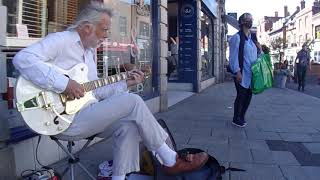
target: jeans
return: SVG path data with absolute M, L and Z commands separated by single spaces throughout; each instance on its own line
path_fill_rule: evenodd
M 249 87 L 248 89 L 241 86 L 239 82 L 234 78 L 235 88 L 236 86 L 237 95 L 234 104 L 234 114 L 233 121 L 236 122 L 245 122 L 245 118 L 244 120 L 245 114 L 250 104 L 252 97 L 252 91 Z
M 298 65 L 297 70 L 298 78 L 298 82 L 299 88 L 298 86 L 299 90 L 302 86 L 302 90 L 304 90 L 305 84 L 305 80 L 307 68 L 307 66 L 302 66 Z

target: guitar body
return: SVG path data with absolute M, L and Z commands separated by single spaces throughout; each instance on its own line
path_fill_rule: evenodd
M 86 92 L 84 97 L 75 100 L 67 101 L 63 95 L 56 93 L 52 91 L 45 90 L 35 85 L 31 82 L 20 76 L 17 81 L 15 91 L 17 107 L 21 114 L 24 120 L 28 127 L 37 133 L 45 135 L 54 135 L 59 134 L 64 131 L 70 126 L 72 122 L 72 118 L 70 118 L 70 115 L 77 113 L 81 108 L 91 101 L 95 101 L 96 100 L 91 92 Z M 58 71 L 62 73 L 81 84 L 81 83 L 88 82 L 88 69 L 86 64 L 80 63 L 75 66 L 69 70 L 65 70 L 55 67 L 54 68 Z M 57 114 L 62 115 L 58 118 Z

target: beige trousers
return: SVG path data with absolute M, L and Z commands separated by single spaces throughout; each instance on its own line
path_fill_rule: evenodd
M 139 171 L 139 143 L 142 142 L 149 150 L 154 151 L 156 150 L 164 143 L 168 136 L 161 126 L 157 122 L 155 118 L 146 105 L 142 98 L 137 95 L 129 93 L 121 93 L 123 94 L 113 96 L 99 102 L 91 104 L 77 113 L 72 124 L 69 129 L 62 134 L 69 136 L 78 136 L 85 138 L 96 134 L 100 137 L 110 137 L 112 134 L 113 140 L 113 175 L 124 175 L 131 172 Z

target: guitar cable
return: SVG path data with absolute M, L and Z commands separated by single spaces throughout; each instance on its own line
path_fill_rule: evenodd
M 54 175 L 55 176 L 59 179 L 57 180 L 61 180 L 61 175 L 55 171 L 52 167 L 43 165 L 39 160 L 38 156 L 38 152 L 39 146 L 42 136 L 40 135 L 39 135 L 37 144 L 36 148 L 36 152 L 35 154 L 37 163 L 41 166 L 42 169 L 38 170 L 32 170 L 30 169 L 22 171 L 20 176 L 23 178 L 27 178 L 32 176 L 35 175 L 39 175 L 44 172 L 47 172 L 49 175 L 51 180 L 53 179 L 53 177 L 50 171 L 51 170 L 53 171 Z
M 48 166 L 43 165 L 39 160 L 38 157 L 38 151 L 39 145 L 42 137 L 40 134 L 38 137 L 38 140 L 36 148 L 36 155 L 35 153 L 36 157 L 36 160 L 39 165 L 42 166 L 43 169 L 48 169 L 46 170 L 52 169 L 54 169 Z
M 43 169 L 46 169 L 47 171 L 52 170 L 54 174 L 54 176 L 56 176 L 58 180 L 62 180 L 62 176 L 56 171 L 54 170 L 55 169 L 49 166 L 45 166 L 42 164 L 40 162 L 38 158 L 38 150 L 41 139 L 41 137 L 43 136 L 39 135 L 36 149 L 36 159 L 39 165 L 41 165 Z M 49 173 L 52 180 L 52 176 L 50 172 Z

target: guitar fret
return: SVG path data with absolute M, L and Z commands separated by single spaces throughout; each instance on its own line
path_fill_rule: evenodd
M 99 80 L 97 80 L 97 87 L 101 87 L 101 84 Z
M 91 91 L 90 84 L 90 82 L 86 83 L 87 88 L 87 92 L 90 91 Z
M 95 87 L 95 83 L 96 82 L 92 81 L 91 85 L 91 89 L 92 91 Z
M 118 74 L 106 77 L 106 78 L 96 80 L 84 83 L 82 85 L 85 91 L 88 92 L 103 86 L 105 86 L 109 84 L 115 83 L 119 81 L 127 79 L 128 75 L 127 73 L 121 73 L 119 74 Z
M 90 82 L 90 91 L 94 89 L 94 85 L 93 82 Z
M 87 92 L 90 91 L 90 82 L 86 83 L 86 90 Z

